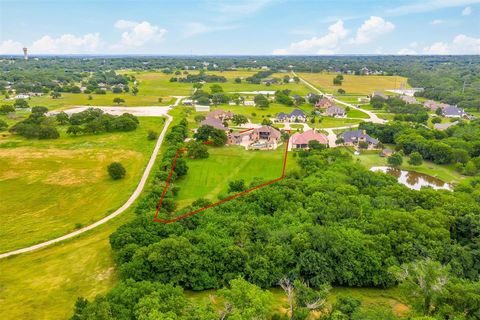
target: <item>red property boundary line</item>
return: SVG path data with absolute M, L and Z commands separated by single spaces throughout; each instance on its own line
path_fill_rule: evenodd
M 224 199 L 214 203 L 179 216 L 172 219 L 164 219 L 158 218 L 159 212 L 162 206 L 163 201 L 166 193 L 178 158 L 180 154 L 186 150 L 184 149 L 178 149 L 172 164 L 167 180 L 157 207 L 153 222 L 158 222 L 168 224 L 181 220 L 187 217 L 192 216 L 203 211 L 217 206 L 226 202 L 237 198 L 245 195 L 251 192 L 277 182 L 283 179 L 285 175 L 289 142 L 289 138 L 286 143 L 283 162 L 282 172 L 280 177 L 246 190 L 237 194 L 232 195 Z M 253 129 L 242 131 L 243 132 L 248 131 Z

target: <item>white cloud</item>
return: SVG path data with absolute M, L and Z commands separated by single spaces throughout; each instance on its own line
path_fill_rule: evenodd
M 233 14 L 237 16 L 240 15 L 251 15 L 256 13 L 262 10 L 269 5 L 277 1 L 275 0 L 246 0 L 240 1 L 235 1 L 218 3 L 216 9 L 220 12 L 226 14 Z
M 451 43 L 441 42 L 437 42 L 429 46 L 423 48 L 423 53 L 436 55 L 437 54 L 441 55 L 446 54 L 480 54 L 480 38 L 476 38 L 464 35 L 465 34 L 460 34 L 455 36 Z
M 115 27 L 120 30 L 124 30 L 124 32 L 122 33 L 120 42 L 114 46 L 116 48 L 141 47 L 150 42 L 160 42 L 163 38 L 167 30 L 159 27 L 150 23 L 146 21 L 139 22 L 133 21 L 123 20 L 119 20 L 115 23 Z
M 418 53 L 414 50 L 409 48 L 404 48 L 400 49 L 397 53 L 399 55 L 415 55 Z
M 70 34 L 65 34 L 56 38 L 46 35 L 35 41 L 33 43 L 29 49 L 30 52 L 36 54 L 68 54 L 91 53 L 97 52 L 101 45 L 100 34 L 98 33 L 89 33 L 82 36 L 77 36 Z
M 436 42 L 430 46 L 424 47 L 423 50 L 424 53 L 430 55 L 444 55 L 449 53 L 449 47 L 446 43 L 442 42 Z
M 291 43 L 289 47 L 285 49 L 277 49 L 272 52 L 276 55 L 283 54 L 292 54 L 311 53 L 315 52 L 319 54 L 331 54 L 335 53 L 338 48 L 340 41 L 346 37 L 349 31 L 345 28 L 342 20 L 338 20 L 337 22 L 328 27 L 329 32 L 325 35 L 321 37 L 315 37 L 297 42 Z
M 442 9 L 463 6 L 478 3 L 480 3 L 480 0 L 420 0 L 413 3 L 392 8 L 386 10 L 386 13 L 390 15 L 405 15 L 417 13 L 429 12 Z
M 455 37 L 453 41 L 453 49 L 455 53 L 468 54 L 480 54 L 480 38 L 475 38 L 460 34 Z
M 462 16 L 467 16 L 471 14 L 472 12 L 472 8 L 469 6 L 468 6 L 464 8 L 462 12 Z
M 191 23 L 187 23 L 185 29 L 183 33 L 185 37 L 189 37 L 200 34 L 213 32 L 225 30 L 229 30 L 237 28 L 237 26 L 211 26 L 198 22 L 189 22 Z
M 430 24 L 434 25 L 438 25 L 444 23 L 445 21 L 440 19 L 436 19 L 430 22 L 432 23 Z
M 5 40 L 0 43 L 0 54 L 23 54 L 22 47 L 23 47 L 21 43 L 16 41 L 10 40 Z
M 364 22 L 357 31 L 355 38 L 351 40 L 352 43 L 357 44 L 364 44 L 369 43 L 376 38 L 382 35 L 390 32 L 395 29 L 395 25 L 392 23 L 384 20 L 383 18 L 375 16 L 371 16 L 369 19 L 364 21 Z

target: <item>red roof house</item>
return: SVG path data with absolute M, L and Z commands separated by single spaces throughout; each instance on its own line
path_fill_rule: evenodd
M 308 143 L 313 140 L 317 141 L 322 144 L 328 145 L 328 141 L 327 137 L 323 134 L 315 131 L 316 130 L 309 130 L 302 133 L 295 133 L 291 138 L 292 143 L 292 147 L 297 149 L 304 148 L 308 148 Z

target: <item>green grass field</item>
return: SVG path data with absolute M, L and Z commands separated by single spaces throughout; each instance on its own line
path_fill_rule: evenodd
M 135 72 L 128 71 L 124 73 L 134 74 L 139 83 L 140 94 L 143 93 L 147 95 L 158 95 L 162 96 L 181 95 L 187 96 L 192 94 L 192 83 L 170 82 L 170 78 L 175 77 L 175 75 L 169 74 L 165 74 L 159 71 Z M 292 94 L 297 94 L 304 95 L 309 92 L 308 88 L 300 83 L 277 84 L 268 86 L 263 84 L 253 84 L 247 83 L 244 79 L 256 73 L 258 71 L 250 71 L 242 70 L 238 71 L 208 71 L 207 74 L 215 74 L 227 78 L 227 82 L 217 84 L 221 85 L 225 93 L 233 92 L 272 91 L 288 89 L 292 91 Z M 202 90 L 209 92 L 211 87 L 214 83 L 205 83 Z M 277 73 L 269 77 L 283 78 L 286 73 Z M 235 78 L 241 78 L 242 82 L 238 84 L 234 82 Z M 192 74 L 198 74 L 198 71 L 188 71 Z M 182 74 L 180 77 L 187 76 Z
M 351 109 L 351 110 L 347 112 L 347 117 L 353 118 L 368 119 L 369 117 L 366 113 L 356 109 Z
M 218 195 L 227 193 L 228 189 L 228 183 L 234 180 L 243 179 L 247 185 L 255 178 L 260 178 L 265 181 L 271 180 L 281 176 L 285 149 L 285 144 L 274 150 L 263 151 L 247 150 L 239 146 L 228 146 L 219 148 L 209 147 L 209 153 L 210 155 L 208 159 L 188 159 L 189 172 L 185 177 L 177 181 L 176 185 L 180 187 L 180 191 L 176 200 L 179 208 L 187 206 L 198 198 L 206 198 L 215 201 Z M 287 170 L 297 165 L 290 153 L 287 162 Z
M 317 122 L 313 124 L 309 122 L 309 126 L 315 128 L 330 128 L 347 126 L 359 124 L 359 123 L 363 121 L 359 119 L 337 118 L 327 117 L 321 117 L 321 123 Z
M 117 97 L 125 99 L 125 103 L 119 104 L 122 106 L 165 106 L 174 102 L 174 98 L 168 95 L 154 94 L 148 94 L 142 91 L 141 91 L 135 96 L 129 93 L 116 94 L 109 92 L 106 94 L 90 94 L 92 96 L 92 100 L 88 99 L 88 94 L 78 93 L 80 94 L 68 93 L 62 93 L 61 97 L 57 99 L 53 99 L 48 95 L 37 97 L 31 97 L 28 102 L 30 106 L 43 106 L 47 107 L 51 110 L 58 110 L 67 109 L 73 106 L 111 106 L 116 105 L 112 100 Z M 158 102 L 158 98 L 162 97 L 162 102 Z
M 461 175 L 461 174 L 454 170 L 453 166 L 449 165 L 438 165 L 431 162 L 425 161 L 419 166 L 413 166 L 408 164 L 408 157 L 404 157 L 402 166 L 399 167 L 405 170 L 415 171 L 421 173 L 427 174 L 442 180 L 442 181 L 455 184 L 456 184 L 466 177 Z M 360 163 L 364 165 L 368 168 L 375 166 L 387 166 L 387 158 L 378 156 L 378 151 L 363 151 L 361 155 L 355 157 Z
M 382 91 L 388 89 L 398 89 L 403 82 L 408 88 L 407 78 L 398 76 L 376 76 L 372 75 L 366 76 L 344 75 L 343 85 L 339 86 L 333 85 L 333 78 L 338 74 L 334 73 L 299 73 L 298 76 L 304 79 L 321 90 L 324 90 L 329 93 L 335 93 L 336 95 L 338 89 L 341 88 L 345 90 L 347 94 L 369 95 L 376 91 Z
M 0 217 L 4 223 L 0 231 L 0 253 L 54 238 L 98 220 L 112 212 L 123 204 L 136 187 L 156 142 L 147 140 L 147 130 L 153 130 L 160 132 L 163 125 L 163 118 L 140 118 L 141 123 L 138 129 L 132 132 L 116 133 L 74 137 L 70 137 L 63 134 L 59 140 L 28 140 L 18 136 L 8 135 L 0 138 L 0 194 L 8 195 L 1 200 Z M 128 173 L 124 179 L 115 181 L 109 177 L 106 168 L 112 161 L 120 161 L 125 167 Z
M 91 299 L 98 294 L 106 293 L 117 281 L 115 265 L 109 242 L 109 235 L 133 217 L 133 212 L 125 213 L 101 226 L 80 236 L 50 247 L 34 252 L 0 260 L 0 318 L 5 320 L 24 319 L 68 319 L 72 314 L 75 301 L 79 295 Z

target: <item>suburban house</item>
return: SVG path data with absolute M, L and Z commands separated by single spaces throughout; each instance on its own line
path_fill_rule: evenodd
M 356 130 L 352 131 L 349 131 L 345 132 L 338 136 L 343 140 L 345 145 L 349 145 L 353 146 L 358 145 L 359 142 L 367 142 L 369 147 L 370 148 L 374 148 L 378 145 L 379 141 L 378 140 L 371 137 L 367 134 L 365 130 Z
M 279 122 L 287 122 L 289 118 L 289 114 L 283 113 L 285 112 L 281 112 L 276 115 L 276 120 Z
M 441 123 L 435 123 L 434 125 L 434 129 L 441 131 L 448 129 L 448 128 L 457 124 L 458 124 L 458 121 L 453 121 L 455 122 Z
M 307 120 L 307 116 L 302 110 L 296 109 L 290 113 L 288 114 L 281 112 L 276 115 L 276 121 L 279 122 L 306 122 Z
M 253 140 L 265 140 L 269 142 L 271 142 L 275 141 L 276 142 L 280 140 L 281 134 L 278 130 L 270 126 L 263 126 L 259 128 L 255 128 L 250 134 L 250 139 Z
M 243 104 L 246 106 L 255 106 L 255 102 L 252 100 L 246 100 L 242 102 L 244 103 Z
M 326 116 L 337 117 L 345 117 L 346 115 L 346 110 L 343 108 L 339 106 L 335 105 L 332 106 L 326 109 L 325 114 Z
M 217 129 L 227 132 L 229 131 L 229 128 L 225 127 L 221 121 L 217 119 L 209 117 L 208 117 L 200 123 L 200 127 L 201 126 L 207 125 Z
M 308 93 L 305 98 L 306 100 L 307 101 L 308 101 L 318 95 L 314 94 L 315 93 Z
M 19 94 L 14 97 L 16 99 L 29 99 L 30 97 L 29 95 L 25 94 Z
M 222 121 L 230 120 L 233 118 L 234 114 L 233 112 L 229 111 L 225 111 L 221 109 L 217 109 L 207 114 L 206 118 L 213 118 Z
M 401 98 L 405 103 L 410 104 L 415 104 L 419 102 L 415 99 L 415 97 L 405 95 L 401 95 L 403 96 L 400 96 L 400 100 Z
M 442 115 L 445 117 L 449 118 L 466 117 L 467 115 L 467 114 L 463 109 L 459 108 L 456 106 L 449 106 L 442 109 Z
M 323 97 L 325 98 L 322 98 L 318 101 L 315 104 L 315 108 L 325 109 L 334 105 L 334 104 L 330 99 Z
M 273 79 L 266 79 L 262 81 L 263 84 L 268 85 L 276 84 L 279 81 L 275 78 L 271 78 Z
M 440 103 L 432 100 L 427 100 L 429 101 L 424 102 L 424 106 L 434 112 L 438 109 L 440 108 L 441 109 L 448 107 L 449 105 L 444 103 Z
M 292 148 L 297 149 L 304 149 L 308 148 L 308 143 L 311 141 L 317 141 L 321 144 L 326 145 L 328 145 L 328 141 L 327 137 L 323 134 L 315 131 L 316 130 L 308 130 L 302 133 L 297 133 L 293 134 L 290 141 L 291 141 Z
M 306 122 L 307 120 L 307 116 L 303 111 L 299 109 L 294 109 L 290 114 L 290 121 L 293 122 Z

